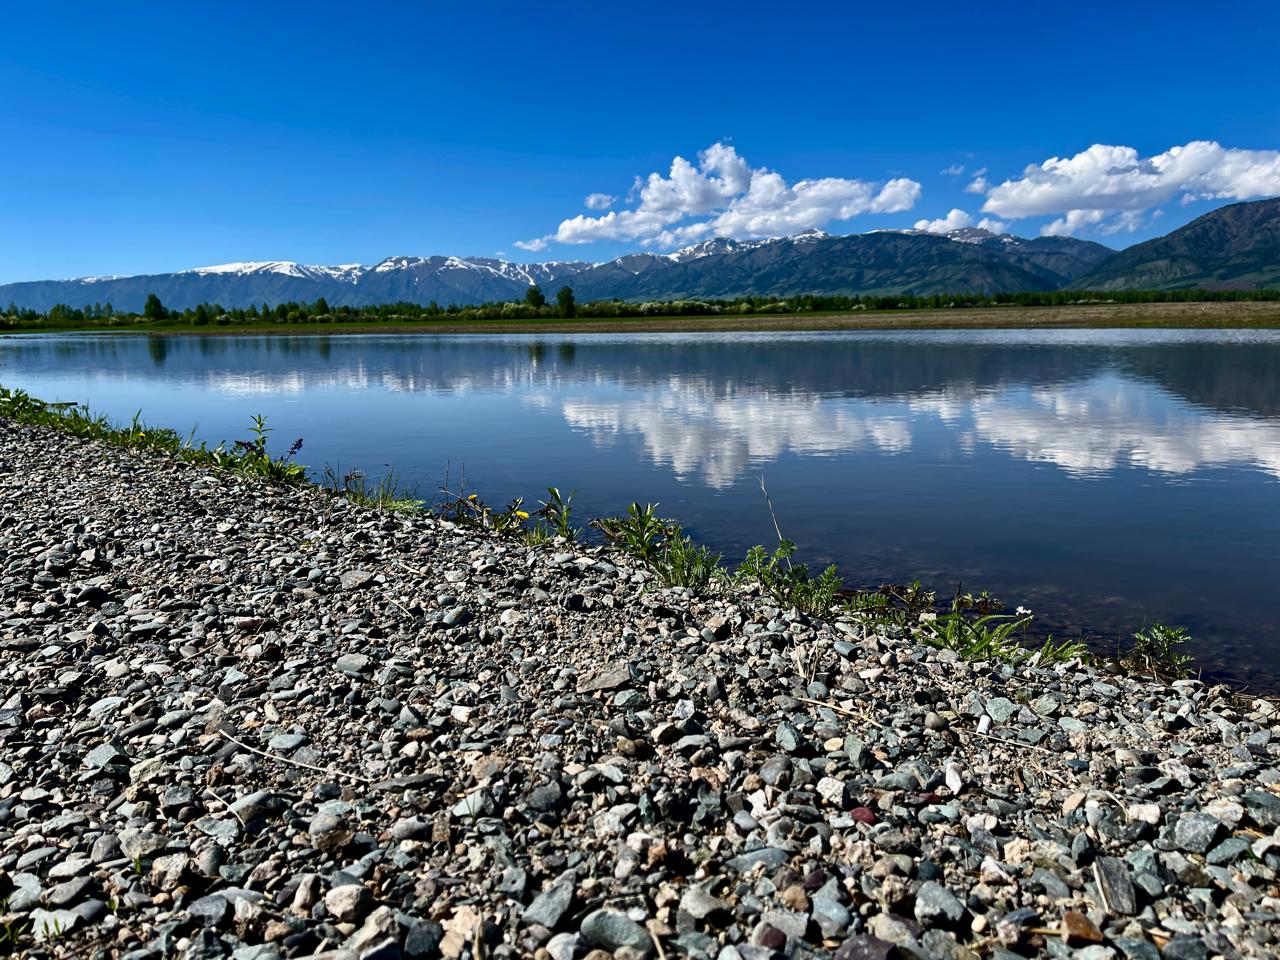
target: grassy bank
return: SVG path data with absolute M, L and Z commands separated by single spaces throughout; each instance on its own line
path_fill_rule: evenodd
M 986 593 L 958 593 L 945 604 L 918 582 L 908 585 L 886 584 L 875 590 L 847 591 L 834 566 L 816 573 L 795 559 L 795 545 L 778 530 L 778 542 L 772 549 L 755 545 L 739 565 L 729 566 L 707 546 L 695 544 L 678 522 L 659 515 L 657 504 L 632 504 L 625 515 L 593 519 L 583 527 L 573 510 L 573 496 L 553 487 L 535 509 L 517 498 L 501 509 L 487 505 L 478 493 L 444 490 L 431 504 L 401 490 L 392 475 L 372 482 L 357 472 L 340 475 L 329 468 L 316 480 L 295 460 L 304 442 L 298 438 L 284 453 L 274 454 L 267 448 L 272 431 L 263 417 L 252 418 L 248 439 L 212 447 L 169 429 L 148 427 L 137 415 L 128 425 L 117 424 L 76 404 L 52 404 L 0 385 L 0 419 L 57 430 L 73 436 L 126 448 L 160 453 L 194 465 L 239 473 L 278 485 L 304 487 L 378 511 L 426 513 L 462 526 L 521 541 L 528 546 L 573 544 L 591 529 L 663 587 L 681 588 L 700 595 L 752 592 L 811 617 L 826 618 L 837 612 L 856 615 L 867 627 L 913 638 L 929 646 L 948 649 L 964 660 L 1047 665 L 1072 661 L 1098 663 L 1085 643 L 1046 638 L 1032 642 L 1031 611 L 1003 612 L 1003 604 Z M 1113 666 L 1165 680 L 1188 675 L 1192 662 L 1178 650 L 1191 639 L 1182 631 L 1155 623 L 1134 636 L 1127 650 L 1116 650 Z
M 453 320 L 446 317 L 293 322 L 282 320 L 217 325 L 182 323 L 169 320 L 122 320 L 117 324 L 51 324 L 0 331 L 0 335 L 31 333 L 144 333 L 150 335 L 329 335 L 425 333 L 439 334 L 760 332 L 864 330 L 1057 328 L 1065 329 L 1116 328 L 1261 329 L 1280 328 L 1280 301 L 1247 301 L 1243 302 L 1094 303 L 1046 306 L 1003 306 L 783 314 L 733 314 L 599 318 L 587 316 L 567 318 Z

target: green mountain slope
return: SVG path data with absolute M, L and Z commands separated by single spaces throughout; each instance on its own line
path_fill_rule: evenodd
M 1163 237 L 1138 244 L 1112 256 L 1094 270 L 1077 279 L 1072 285 L 1080 289 L 1103 290 L 1141 289 L 1168 290 L 1186 288 L 1223 289 L 1250 289 L 1280 287 L 1280 198 L 1229 205 L 1210 212 Z

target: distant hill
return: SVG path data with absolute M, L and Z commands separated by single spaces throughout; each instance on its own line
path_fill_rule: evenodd
M 389 258 L 371 267 L 357 264 L 332 267 L 306 265 L 288 261 L 234 263 L 164 274 L 31 282 L 0 285 L 0 303 L 46 311 L 58 302 L 76 307 L 110 303 L 119 311 L 139 311 L 150 293 L 155 293 L 166 306 L 182 310 L 203 303 L 218 303 L 227 308 L 292 301 L 311 302 L 323 297 L 332 305 L 362 305 L 406 301 L 447 305 L 522 298 L 530 284 L 553 285 L 595 265 L 586 262 L 519 264 L 482 258 L 400 256 Z
M 1080 277 L 1075 283 L 1081 289 L 1108 290 L 1137 289 L 1167 290 L 1190 288 L 1219 289 L 1253 289 L 1280 286 L 1280 198 L 1228 205 L 1206 214 L 1163 237 L 1135 245 L 1105 260 L 1098 268 Z
M 1066 238 L 1028 240 L 976 230 L 966 230 L 943 236 L 916 231 L 886 231 L 838 237 L 812 233 L 774 240 L 743 243 L 718 239 L 715 248 L 699 252 L 697 247 L 672 255 L 636 254 L 581 272 L 572 285 L 581 300 L 618 297 L 627 300 L 652 300 L 808 294 L 947 293 L 985 293 L 1057 289 L 1105 260 L 1113 252 L 1098 244 Z
M 568 260 L 524 265 L 490 258 L 444 256 L 396 256 L 374 265 L 309 266 L 288 261 L 235 263 L 156 275 L 0 284 L 0 302 L 44 311 L 61 302 L 75 307 L 111 303 L 117 310 L 137 311 L 153 291 L 169 307 L 184 309 L 205 301 L 230 307 L 324 298 L 332 305 L 369 305 L 402 301 L 465 305 L 522 298 L 529 285 L 537 282 L 550 297 L 560 285 L 571 285 L 580 301 L 616 298 L 633 301 L 759 296 L 888 294 L 1009 293 L 1066 289 L 1244 289 L 1280 285 L 1280 199 L 1224 206 L 1163 237 L 1117 253 L 1100 244 L 1066 237 L 1023 238 L 967 228 L 940 235 L 915 230 L 883 231 L 839 237 L 812 231 L 789 237 L 744 242 L 718 237 L 669 254 L 638 252 L 602 264 Z

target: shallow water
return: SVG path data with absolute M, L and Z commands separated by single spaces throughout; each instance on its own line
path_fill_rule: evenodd
M 784 532 L 811 563 L 836 562 L 849 582 L 864 586 L 921 579 L 947 596 L 958 582 L 1035 609 L 1037 630 L 1089 637 L 1103 651 L 1150 619 L 1187 626 L 1198 638 L 1195 652 L 1218 678 L 1280 689 L 1280 332 L 1090 330 L 711 335 L 165 337 L 73 335 L 0 338 L 0 383 L 58 401 L 79 401 L 125 421 L 141 408 L 145 420 L 213 441 L 243 439 L 252 413 L 268 415 L 277 451 L 301 435 L 304 463 L 380 475 L 390 469 L 424 496 L 463 479 L 491 503 L 538 498 L 548 483 L 578 490 L 574 503 L 584 518 L 623 510 L 632 499 L 651 500 L 732 559 L 774 535 L 757 477 L 763 473 Z

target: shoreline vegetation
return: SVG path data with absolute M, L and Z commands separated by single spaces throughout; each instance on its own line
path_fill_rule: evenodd
M 1262 959 L 1280 939 L 1280 716 L 1276 701 L 1184 675 L 1189 664 L 1141 661 L 1180 650 L 1176 630 L 1135 640 L 1130 670 L 1072 653 L 1014 649 L 1024 612 L 998 621 L 981 594 L 940 605 L 915 585 L 855 602 L 824 572 L 801 571 L 786 543 L 756 549 L 733 571 L 648 506 L 597 521 L 606 545 L 581 535 L 570 494 L 550 490 L 541 506 L 485 507 L 478 495 L 452 491 L 428 513 L 396 488 L 333 475 L 318 489 L 260 419 L 248 439 L 219 453 L 140 422 L 116 426 L 83 410 L 6 392 L 0 398 L 0 686 L 0 956 L 275 960 L 314 955 L 340 960 L 543 959 L 696 960 L 1078 957 L 1090 960 Z
M 109 304 L 83 308 L 59 306 L 44 314 L 11 306 L 0 313 L 0 333 L 130 332 L 157 335 L 212 334 L 499 333 L 693 332 L 1023 328 L 1280 328 L 1280 291 L 1198 291 L 1054 292 L 1045 294 L 754 298 L 738 300 L 688 300 L 633 303 L 612 300 L 576 304 L 569 287 L 551 303 L 534 287 L 525 301 L 459 307 L 403 303 L 364 307 L 331 307 L 324 301 L 225 309 L 214 303 L 183 310 L 169 310 L 153 295 L 142 313 L 115 312 Z
M 872 590 L 846 590 L 835 565 L 815 574 L 795 559 L 796 545 L 782 534 L 762 476 L 760 487 L 778 538 L 775 547 L 753 546 L 736 568 L 724 565 L 724 557 L 693 541 L 677 521 L 660 516 L 657 504 L 632 503 L 625 515 L 591 519 L 584 527 L 573 512 L 573 495 L 548 486 L 546 499 L 535 508 L 518 498 L 501 509 L 490 506 L 475 492 L 443 488 L 432 503 L 402 489 L 392 472 L 374 481 L 358 472 L 343 473 L 328 467 L 314 480 L 296 459 L 304 440 L 296 439 L 284 453 L 274 454 L 267 448 L 272 429 L 261 415 L 252 418 L 247 439 L 211 447 L 170 429 L 148 427 L 137 413 L 128 425 L 117 424 L 79 404 L 46 402 L 0 384 L 0 417 L 126 448 L 160 452 L 191 464 L 241 473 L 275 485 L 308 488 L 384 514 L 422 514 L 518 541 L 528 547 L 575 544 L 590 528 L 599 532 L 605 543 L 648 572 L 663 587 L 685 589 L 696 595 L 730 595 L 747 589 L 809 617 L 827 618 L 839 611 L 973 662 L 987 660 L 1048 666 L 1073 661 L 1168 682 L 1192 676 L 1194 663 L 1181 649 L 1192 639 L 1181 629 L 1154 622 L 1146 625 L 1109 658 L 1094 652 L 1085 641 L 1031 638 L 1032 612 L 1020 606 L 1011 614 L 988 592 L 956 592 L 948 604 L 918 581 L 908 585 L 886 584 Z
M 664 960 L 887 960 L 1076 957 L 1086 960 L 1262 960 L 1280 938 L 1280 711 L 1274 701 L 1161 670 L 1116 670 L 1083 657 L 1001 656 L 999 630 L 977 595 L 956 620 L 908 587 L 859 611 L 824 572 L 801 573 L 783 542 L 728 572 L 654 509 L 638 506 L 580 536 L 570 494 L 549 490 L 544 504 L 493 509 L 461 490 L 425 512 L 387 483 L 332 477 L 330 491 L 312 484 L 261 420 L 249 439 L 219 453 L 135 421 L 116 427 L 82 409 L 5 392 L 0 403 L 0 810 L 0 957 L 137 960 L 286 960 L 317 955 L 339 960 Z M 733 575 L 736 585 L 703 591 L 667 583 Z

